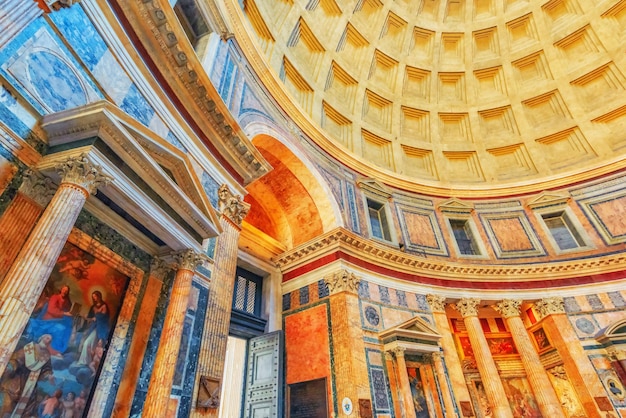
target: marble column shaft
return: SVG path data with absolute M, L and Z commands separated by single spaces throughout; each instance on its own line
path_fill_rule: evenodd
M 398 377 L 404 405 L 405 418 L 416 418 L 416 416 L 410 384 L 404 353 L 404 348 L 397 348 L 392 351 L 395 357 L 398 373 Z
M 157 351 L 142 416 L 147 418 L 162 417 L 166 414 L 179 351 L 185 317 L 195 269 L 203 258 L 191 250 L 179 254 L 179 265 L 172 288 Z
M 43 14 L 43 10 L 38 5 L 36 1 L 28 0 L 4 0 L 0 6 L 0 16 L 4 16 L 0 21 L 0 48 L 2 47 L 31 22 Z
M 532 342 L 520 316 L 520 301 L 512 300 L 504 300 L 496 305 L 494 308 L 501 313 L 505 321 L 513 339 L 529 381 L 539 408 L 543 416 L 554 418 L 565 418 L 561 405 L 539 356 Z
M 222 214 L 220 221 L 222 232 L 217 239 L 214 257 L 215 262 L 213 268 L 209 292 L 207 312 L 200 351 L 198 358 L 198 366 L 196 377 L 194 399 L 196 399 L 200 376 L 205 376 L 222 381 L 232 306 L 232 300 L 236 275 L 238 244 L 242 221 L 249 209 L 249 205 L 241 200 L 240 196 L 234 196 L 226 186 L 221 186 L 219 190 L 219 201 Z M 206 409 L 193 408 L 190 417 L 217 417 L 219 410 L 210 408 Z
M 443 400 L 443 404 L 445 408 L 445 416 L 454 418 L 459 416 L 455 411 L 455 407 L 452 398 L 450 389 L 446 375 L 446 373 L 443 362 L 443 353 L 437 352 L 432 354 L 433 362 L 434 369 L 438 380 Z
M 454 340 L 453 335 L 445 310 L 445 297 L 434 295 L 427 295 L 427 300 L 430 306 L 432 312 L 435 325 L 441 336 L 439 343 L 442 349 L 444 358 L 453 392 L 457 402 L 458 411 L 462 411 L 460 402 L 467 402 L 471 405 L 471 398 L 466 383 L 465 378 Z M 448 414 L 452 414 L 454 409 L 448 411 Z
M 494 418 L 513 418 L 507 397 L 494 360 L 491 354 L 488 343 L 482 329 L 478 315 L 478 305 L 479 301 L 476 299 L 463 299 L 456 305 L 462 314 L 476 362 L 477 367 L 484 387 L 486 395 L 493 409 Z
M 101 174 L 99 168 L 94 166 L 84 157 L 70 159 L 57 167 L 63 176 L 61 184 L 9 270 L 0 288 L 0 375 L 2 375 L 34 308 L 37 301 L 50 275 L 75 222 L 89 194 L 95 192 L 97 185 L 108 182 L 109 178 Z
M 606 391 L 599 379 L 596 371 L 575 332 L 565 313 L 563 302 L 561 298 L 547 298 L 535 303 L 535 307 L 542 317 L 542 325 L 550 342 L 557 350 L 563 362 L 563 366 L 582 404 L 588 418 L 604 418 L 606 414 L 600 412 L 593 397 L 606 397 Z

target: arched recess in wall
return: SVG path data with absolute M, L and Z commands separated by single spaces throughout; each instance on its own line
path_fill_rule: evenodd
M 336 203 L 330 201 L 328 192 L 302 160 L 276 138 L 266 134 L 260 134 L 251 139 L 254 145 L 273 168 L 273 170 L 247 187 L 249 193 L 244 200 L 252 205 L 245 220 L 248 224 L 270 236 L 285 246 L 285 249 L 290 249 L 308 241 L 340 225 L 334 207 Z

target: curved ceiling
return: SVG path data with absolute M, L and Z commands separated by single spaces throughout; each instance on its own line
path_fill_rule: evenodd
M 502 191 L 517 187 L 520 193 L 555 186 L 624 168 L 623 150 L 626 145 L 626 63 L 623 44 L 626 36 L 626 0 L 595 1 L 587 0 L 477 0 L 473 1 L 453 0 L 245 0 L 243 12 L 234 13 L 247 20 L 247 35 L 279 86 L 298 104 L 288 113 L 309 136 L 343 162 L 362 173 L 402 188 L 425 187 L 465 190 Z

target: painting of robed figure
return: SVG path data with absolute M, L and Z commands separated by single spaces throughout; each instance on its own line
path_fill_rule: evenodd
M 128 277 L 77 246 L 68 242 L 63 249 L 4 373 L 0 379 L 0 418 L 11 417 L 82 417 L 105 355 L 115 321 L 122 304 L 122 298 L 129 281 Z

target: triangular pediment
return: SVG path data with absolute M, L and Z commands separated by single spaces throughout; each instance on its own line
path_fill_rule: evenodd
M 386 350 L 391 350 L 398 347 L 402 347 L 410 353 L 421 353 L 434 352 L 439 350 L 438 342 L 442 335 L 420 316 L 416 316 L 402 323 L 384 330 L 379 333 L 379 339 Z
M 438 205 L 439 209 L 444 212 L 467 213 L 471 213 L 474 209 L 473 204 L 469 203 L 453 197 L 453 198 L 448 199 Z
M 382 183 L 375 179 L 371 178 L 362 178 L 357 181 L 358 186 L 363 190 L 368 193 L 373 194 L 377 196 L 382 198 L 387 199 L 391 198 L 392 194 L 389 188 Z
M 527 201 L 527 206 L 533 209 L 546 206 L 550 206 L 554 205 L 565 204 L 571 197 L 568 192 L 556 191 L 544 191 L 537 196 Z

